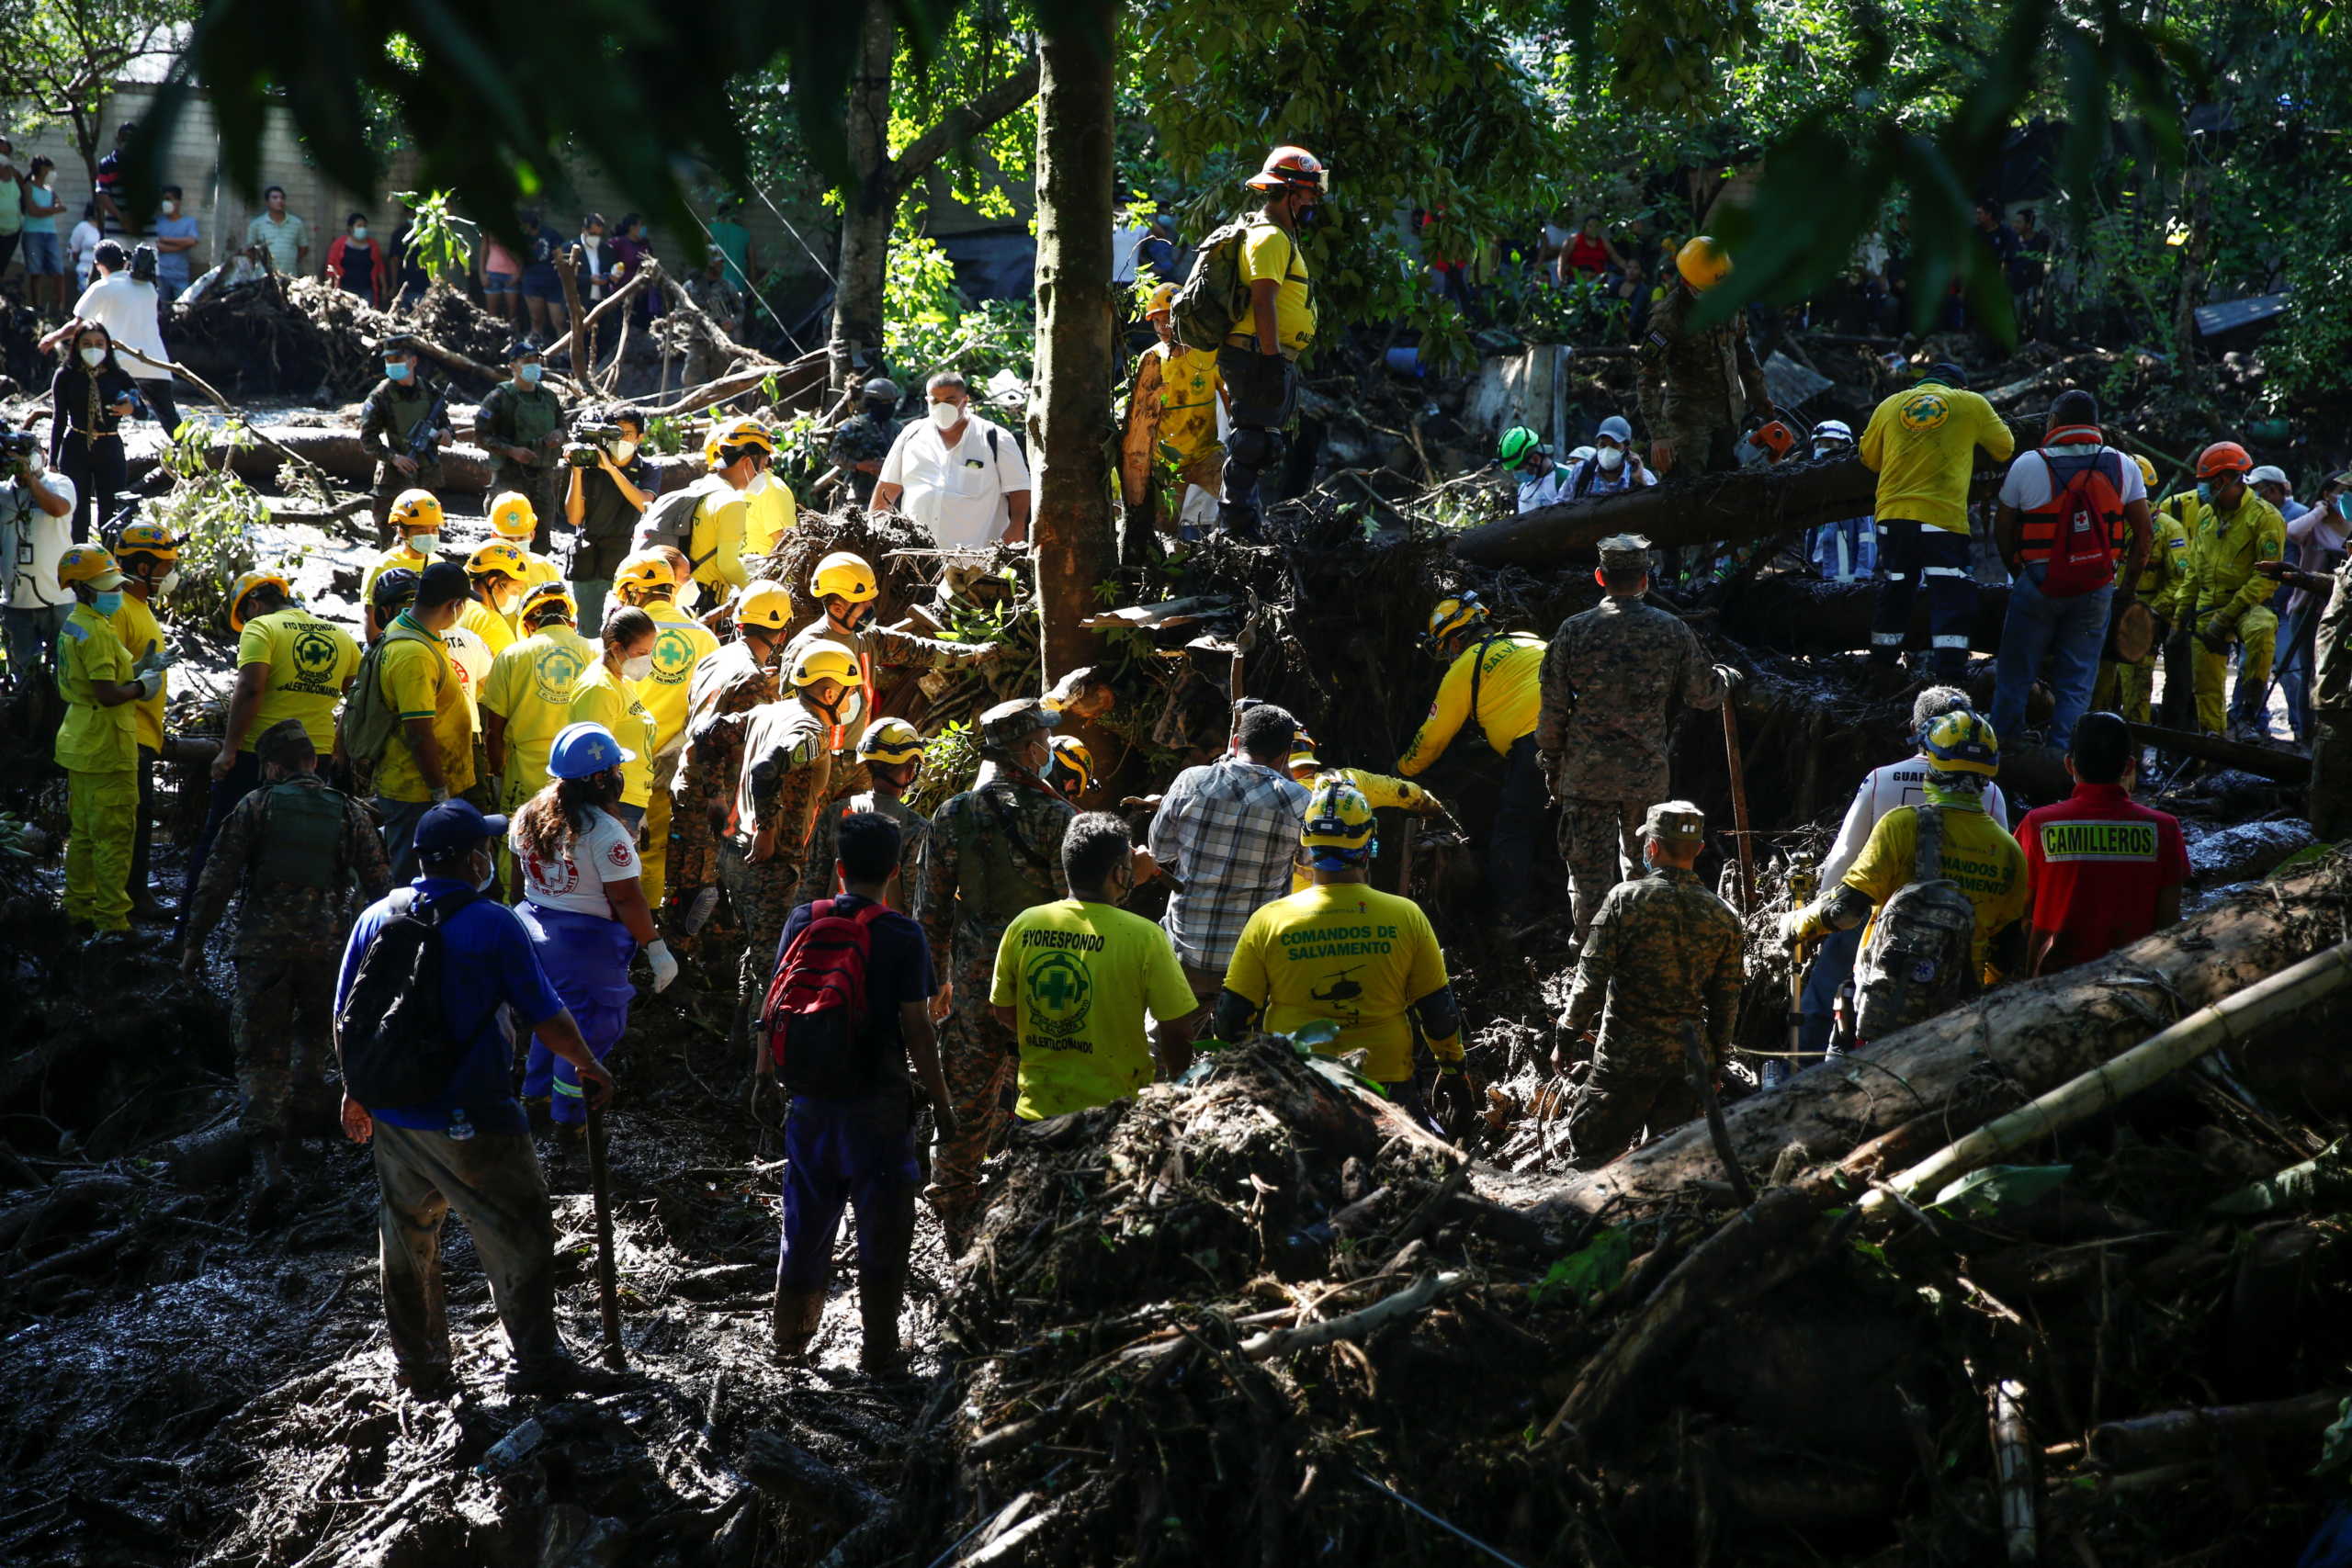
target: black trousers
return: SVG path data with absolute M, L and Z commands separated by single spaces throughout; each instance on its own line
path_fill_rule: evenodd
M 1260 507 L 1260 481 L 1263 471 L 1280 462 L 1283 446 L 1280 431 L 1295 416 L 1299 382 L 1295 364 L 1282 355 L 1267 355 L 1247 349 L 1226 346 L 1217 352 L 1219 372 L 1230 400 L 1229 410 L 1233 429 L 1227 444 L 1227 458 L 1222 471 L 1220 500 L 1224 513 L 1256 516 Z
M 1515 740 L 1509 751 L 1488 849 L 1487 874 L 1499 912 L 1521 912 L 1532 896 L 1541 829 L 1548 797 L 1532 734 Z

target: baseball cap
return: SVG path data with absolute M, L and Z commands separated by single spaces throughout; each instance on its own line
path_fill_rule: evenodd
M 503 838 L 507 831 L 508 818 L 502 815 L 485 815 L 469 801 L 457 797 L 435 805 L 419 820 L 413 844 L 419 856 L 436 858 L 486 840 Z

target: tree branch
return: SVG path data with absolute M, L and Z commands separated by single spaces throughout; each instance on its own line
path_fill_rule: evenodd
M 1018 110 L 1037 94 L 1040 78 L 1040 58 L 1033 52 L 1012 74 L 944 113 L 937 122 L 888 162 L 879 173 L 894 193 L 901 192 L 958 141 L 964 141 Z

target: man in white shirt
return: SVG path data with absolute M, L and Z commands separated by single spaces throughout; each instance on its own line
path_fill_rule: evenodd
M 44 671 L 52 659 L 56 641 L 75 599 L 57 580 L 57 565 L 71 542 L 71 526 L 79 495 L 69 477 L 47 467 L 38 445 L 19 455 L 11 448 L 0 450 L 0 631 L 4 631 L 11 683 L 21 693 L 30 686 L 50 684 Z
M 130 258 L 119 243 L 107 239 L 97 245 L 95 255 L 96 276 L 74 304 L 74 318 L 40 341 L 44 351 L 91 325 L 104 326 L 115 344 L 117 362 L 130 377 L 166 437 L 177 430 L 181 419 L 173 394 L 168 352 L 162 338 L 159 321 L 162 299 L 154 279 L 152 249 L 144 277 L 134 276 Z
M 953 370 L 935 373 L 928 381 L 929 419 L 909 423 L 899 434 L 882 465 L 872 504 L 876 509 L 899 511 L 927 529 L 941 548 L 980 548 L 998 542 L 1015 545 L 1027 543 L 1031 507 L 1031 477 L 1020 443 L 1012 433 L 972 412 L 966 378 Z
M 1631 425 L 1623 416 L 1612 415 L 1600 422 L 1589 457 L 1573 461 L 1567 469 L 1562 486 L 1562 500 L 1590 499 L 1657 484 L 1657 477 L 1633 449 Z
M 2310 692 L 2319 617 L 2326 607 L 2328 594 L 2297 587 L 2291 594 L 2278 641 L 2277 682 L 2284 697 L 2297 743 L 2308 744 L 2314 730 Z M 2346 502 L 2352 492 L 2352 470 L 2333 476 L 2323 484 L 2318 503 L 2287 518 L 2289 547 L 2300 570 L 2318 573 L 2333 573 L 2342 560 L 2352 528 L 2352 505 Z
M 1820 869 L 1820 886 L 1836 889 L 1868 842 L 1880 818 L 1898 807 L 1923 805 L 1931 769 L 1923 752 L 1871 771 L 1863 780 L 1849 807 L 1832 848 Z M 1825 1052 L 1830 1041 L 1837 997 L 1851 976 L 1864 928 L 1860 925 L 1824 937 L 1814 949 L 1802 993 L 1800 1049 L 1815 1054 Z M 1912 714 L 1912 735 L 1922 738 L 1938 717 L 1973 706 L 1967 694 L 1953 686 L 1930 686 L 1915 698 Z M 2010 822 L 2005 799 L 1997 784 L 1986 783 L 1982 806 L 1992 820 L 2007 829 Z M 1799 1064 L 1767 1063 L 1764 1087 L 1777 1087 Z

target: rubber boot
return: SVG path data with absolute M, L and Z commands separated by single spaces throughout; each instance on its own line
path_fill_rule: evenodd
M 251 1140 L 252 1190 L 247 1201 L 246 1218 L 248 1228 L 256 1229 L 268 1225 L 291 1193 L 291 1183 L 283 1160 L 282 1140 L 276 1133 L 254 1135 Z
M 802 1360 L 820 1326 L 826 1297 L 823 1289 L 804 1290 L 778 1287 L 773 1305 L 773 1346 L 775 1358 L 780 1363 Z
M 902 1375 L 905 1370 L 905 1359 L 900 1340 L 900 1319 L 906 1283 L 902 1275 L 884 1281 L 860 1278 L 859 1291 L 863 1337 L 860 1359 L 861 1369 L 873 1377 L 886 1378 Z

